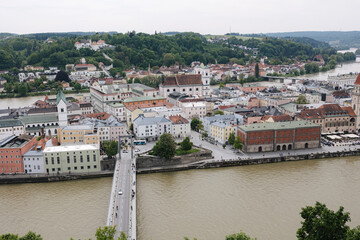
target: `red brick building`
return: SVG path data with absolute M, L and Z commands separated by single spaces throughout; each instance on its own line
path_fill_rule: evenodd
M 238 128 L 238 134 L 243 144 L 243 152 L 257 152 L 274 151 L 298 149 L 315 148 L 320 147 L 320 141 L 321 129 L 320 125 L 305 121 L 291 121 L 287 122 L 274 122 L 254 124 L 245 125 Z
M 36 137 L 27 135 L 22 135 L 18 137 L 14 136 L 10 136 L 0 141 L 0 173 L 23 173 L 24 171 L 23 158 L 23 154 L 27 152 L 30 149 L 36 144 L 37 144 Z

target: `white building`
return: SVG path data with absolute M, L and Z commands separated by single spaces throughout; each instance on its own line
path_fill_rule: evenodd
M 206 116 L 206 103 L 204 102 L 182 102 L 180 105 L 187 119 L 200 118 Z
M 43 154 L 42 147 L 40 146 L 35 146 L 35 147 L 26 152 L 23 156 L 24 172 L 30 174 L 45 173 L 44 167 Z
M 200 74 L 202 78 L 203 88 L 203 96 L 210 96 L 211 89 L 210 88 L 210 79 L 211 73 L 210 75 L 210 70 L 208 67 L 204 67 L 204 65 L 202 64 L 197 66 L 196 66 L 193 71 L 194 74 Z
M 25 134 L 25 130 L 24 125 L 20 120 L 16 119 L 7 119 L 5 120 L 0 120 L 0 135 L 12 135 L 19 136 L 23 134 Z
M 164 133 L 172 133 L 172 122 L 168 119 L 164 117 L 146 117 L 145 118 L 143 114 L 140 114 L 133 122 L 133 126 L 134 132 L 137 138 L 140 139 L 145 139 L 148 141 L 152 140 L 156 140 Z
M 125 107 L 122 103 L 118 102 L 110 102 L 105 105 L 105 112 L 106 112 L 112 115 L 118 119 L 118 120 L 123 122 L 126 121 L 126 114 Z
M 205 96 L 205 94 L 209 94 L 210 90 L 210 89 L 209 85 L 204 85 L 202 78 L 202 75 L 198 74 L 190 74 L 188 75 L 178 75 L 166 77 L 163 83 L 159 85 L 159 87 L 160 95 L 164 97 L 168 97 L 169 94 L 173 92 L 178 92 L 182 94 L 186 94 L 190 96 Z M 204 80 L 204 82 L 209 82 L 208 80 Z
M 169 118 L 172 123 L 172 135 L 177 138 L 182 138 L 189 137 L 191 134 L 191 129 L 190 122 L 186 119 L 183 117 L 179 115 L 175 116 L 170 116 Z
M 68 115 L 67 103 L 66 98 L 62 91 L 60 89 L 57 95 L 56 101 L 58 117 L 58 123 L 60 127 L 67 126 L 68 124 L 67 113 Z

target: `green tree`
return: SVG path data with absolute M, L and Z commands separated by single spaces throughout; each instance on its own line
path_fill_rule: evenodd
M 56 75 L 55 80 L 56 81 L 60 81 L 60 82 L 64 81 L 69 82 L 71 81 L 68 75 L 65 71 L 60 70 Z
M 241 150 L 243 146 L 242 142 L 241 141 L 240 136 L 237 136 L 235 139 L 234 144 L 234 148 L 237 150 Z
M 233 145 L 234 145 L 235 139 L 235 134 L 236 133 L 232 132 L 229 134 L 228 143 L 228 144 Z
M 346 224 L 350 219 L 350 215 L 348 212 L 344 212 L 344 208 L 341 206 L 337 212 L 328 209 L 325 204 L 318 202 L 317 201 L 314 207 L 310 206 L 303 208 L 299 215 L 305 220 L 301 222 L 302 226 L 297 231 L 297 238 L 300 240 L 345 240 L 348 234 L 349 228 Z
M 106 155 L 107 153 L 108 158 L 112 158 L 114 156 L 118 153 L 118 142 L 113 140 L 109 141 L 111 142 L 107 141 L 104 141 L 103 143 L 103 147 L 105 151 Z
M 346 240 L 360 240 L 360 226 L 355 227 L 357 228 L 352 229 L 347 233 L 347 237 Z
M 161 135 L 159 141 L 157 141 L 156 145 L 153 147 L 152 152 L 156 155 L 163 158 L 167 159 L 171 159 L 175 154 L 176 150 L 176 143 L 171 134 L 167 133 L 165 133 Z
M 74 86 L 74 88 L 78 93 L 81 89 L 81 87 L 80 83 L 76 83 Z
M 219 85 L 219 89 L 220 89 L 224 87 L 225 87 L 224 83 L 220 83 Z
M 253 239 L 249 236 L 244 233 L 245 232 L 240 231 L 240 233 L 233 234 L 229 235 L 226 236 L 226 240 L 255 240 L 257 239 Z
M 191 129 L 195 131 L 198 131 L 198 125 L 202 123 L 201 122 L 199 119 L 195 118 L 193 120 L 192 118 L 191 125 Z
M 31 231 L 30 231 L 22 237 L 20 237 L 16 234 L 6 234 L 0 235 L 0 240 L 42 240 L 42 237 Z
M 166 53 L 163 58 L 163 64 L 169 67 L 169 66 L 174 65 L 175 61 L 175 58 L 173 54 L 171 53 Z
M 23 84 L 21 84 L 18 88 L 18 92 L 21 97 L 23 97 L 27 95 L 27 91 L 28 91 L 25 85 Z
M 308 102 L 306 99 L 305 95 L 299 95 L 299 96 L 296 101 L 296 104 L 307 104 Z
M 259 78 L 260 74 L 259 76 L 259 66 L 257 62 L 255 65 L 255 77 L 258 78 Z
M 220 110 L 216 110 L 214 113 L 214 115 L 224 115 L 224 112 Z
M 114 235 L 115 237 L 116 230 L 115 226 L 106 226 L 103 228 L 99 227 L 96 232 L 95 235 L 97 240 L 114 240 Z
M 131 123 L 129 129 L 132 133 L 133 131 L 133 123 Z
M 187 151 L 192 149 L 193 144 L 190 140 L 189 137 L 186 137 L 180 144 L 182 150 Z

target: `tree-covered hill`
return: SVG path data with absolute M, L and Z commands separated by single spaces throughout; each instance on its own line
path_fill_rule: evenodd
M 97 64 L 102 61 L 105 65 L 111 65 L 110 61 L 103 56 L 102 51 L 113 59 L 113 65 L 116 70 L 122 71 L 128 68 L 135 67 L 142 69 L 147 69 L 149 65 L 155 68 L 164 65 L 170 66 L 176 62 L 181 65 L 189 65 L 194 61 L 199 61 L 205 63 L 218 63 L 225 64 L 231 62 L 245 64 L 250 60 L 255 61 L 263 56 L 268 56 L 270 64 L 292 63 L 295 58 L 301 60 L 312 60 L 314 56 L 321 53 L 329 57 L 337 52 L 331 48 L 313 48 L 310 42 L 297 42 L 293 39 L 259 38 L 240 39 L 235 36 L 224 42 L 211 43 L 203 36 L 196 33 L 181 33 L 169 36 L 161 34 L 150 34 L 130 32 L 128 33 L 98 33 L 90 35 L 78 35 L 71 33 L 52 33 L 21 36 L 14 36 L 0 41 L 0 70 L 23 67 L 27 64 L 46 67 L 56 66 L 63 70 L 66 64 L 78 63 L 81 57 L 85 57 L 88 63 Z M 114 49 L 106 49 L 96 52 L 89 49 L 75 50 L 74 43 L 82 39 L 90 39 L 95 42 L 101 39 L 115 47 Z M 258 48 L 259 52 L 255 59 L 252 53 L 254 48 Z M 55 40 L 51 43 L 44 42 L 49 37 Z M 247 47 L 246 49 L 238 47 L 242 45 Z

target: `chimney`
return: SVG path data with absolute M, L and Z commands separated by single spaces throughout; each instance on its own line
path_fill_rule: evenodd
M 129 83 L 127 86 L 127 90 L 129 91 L 130 87 L 129 88 Z
M 44 129 L 42 126 L 41 131 L 41 136 L 44 140 L 45 136 Z

